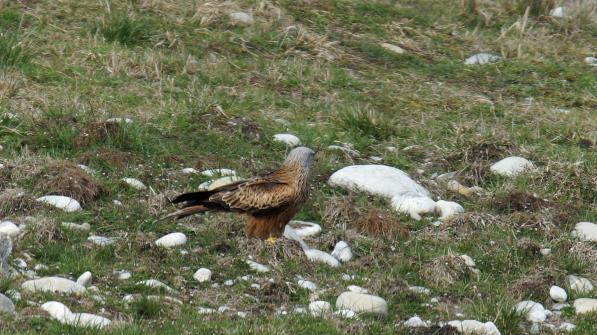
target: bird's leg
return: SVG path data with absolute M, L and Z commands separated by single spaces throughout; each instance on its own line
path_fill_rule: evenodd
M 273 245 L 275 245 L 277 241 L 277 238 L 272 236 L 269 237 L 265 240 Z

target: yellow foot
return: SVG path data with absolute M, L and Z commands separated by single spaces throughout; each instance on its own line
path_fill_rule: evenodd
M 265 240 L 273 245 L 275 245 L 277 241 L 277 238 L 272 236 L 271 236 Z

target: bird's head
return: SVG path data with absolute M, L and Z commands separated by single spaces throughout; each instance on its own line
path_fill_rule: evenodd
M 285 165 L 296 164 L 308 170 L 312 166 L 314 162 L 315 156 L 315 151 L 309 148 L 305 147 L 298 147 L 291 150 L 286 159 L 284 163 Z

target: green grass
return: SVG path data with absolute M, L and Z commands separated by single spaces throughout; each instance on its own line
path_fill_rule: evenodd
M 531 326 L 511 309 L 519 300 L 532 299 L 551 307 L 546 291 L 554 283 L 567 289 L 571 300 L 596 294 L 572 294 L 565 279 L 568 273 L 597 279 L 596 244 L 578 242 L 569 236 L 576 221 L 597 221 L 596 89 L 595 69 L 584 63 L 597 32 L 594 7 L 571 8 L 563 21 L 546 17 L 545 1 L 446 1 L 322 0 L 308 2 L 236 0 L 231 2 L 132 1 L 116 0 L 106 2 L 41 0 L 0 4 L 0 164 L 0 187 L 23 189 L 25 197 L 9 201 L 0 197 L 1 218 L 31 227 L 15 242 L 12 257 L 25 259 L 29 268 L 44 264 L 38 275 L 75 278 L 90 270 L 97 290 L 79 296 L 24 292 L 20 287 L 26 276 L 0 281 L 0 293 L 15 288 L 22 294 L 15 317 L 0 320 L 0 334 L 384 334 L 407 333 L 396 325 L 416 314 L 435 323 L 463 318 L 494 322 L 503 334 L 525 334 Z M 211 179 L 205 176 L 181 174 L 181 168 L 231 168 L 244 177 L 268 172 L 283 160 L 289 149 L 271 139 L 275 133 L 292 133 L 318 152 L 311 184 L 311 196 L 296 218 L 321 223 L 323 234 L 308 240 L 309 245 L 330 252 L 337 241 L 346 240 L 356 256 L 338 269 L 307 261 L 295 245 L 282 242 L 276 245 L 245 239 L 240 218 L 230 214 L 207 214 L 176 222 L 155 220 L 175 208 L 166 200 Z M 392 211 L 389 200 L 330 187 L 325 180 L 336 170 L 352 164 L 378 164 L 371 156 L 381 157 L 381 163 L 402 169 L 431 191 L 435 197 L 460 203 L 467 210 L 461 221 L 434 226 L 435 217 L 418 221 Z M 85 204 L 82 212 L 68 213 L 38 205 L 30 199 L 46 194 L 41 186 L 46 165 L 55 160 L 87 165 L 96 171 L 92 177 L 106 192 Z M 365 315 L 353 320 L 293 313 L 295 307 L 306 307 L 313 298 L 334 302 L 348 285 L 359 285 L 387 300 L 390 314 L 384 319 Z M 110 329 L 83 329 L 60 324 L 35 306 L 51 300 L 61 301 L 75 312 L 97 313 L 118 322 Z M 409 238 L 384 234 L 378 237 L 356 231 L 356 223 L 373 208 L 410 229 Z M 510 179 L 489 174 L 488 166 L 510 154 L 526 157 L 537 165 L 538 171 Z M 433 173 L 460 172 L 459 183 L 484 188 L 484 195 L 465 198 L 432 178 Z M 550 205 L 532 212 L 516 212 L 507 198 L 514 191 L 534 193 Z M 574 334 L 595 334 L 595 315 L 577 316 L 570 307 L 562 312 L 562 319 L 577 325 Z M 474 258 L 479 273 L 453 273 L 440 262 L 463 253 Z M 342 223 L 329 220 L 329 211 L 338 207 L 334 197 L 352 198 L 350 205 L 361 212 Z M 170 250 L 155 247 L 154 240 L 174 231 L 186 233 L 188 243 Z M 504 55 L 502 62 L 466 67 L 462 61 L 480 50 Z M 231 25 L 227 14 L 236 10 L 251 12 L 257 23 L 244 27 Z M 115 116 L 134 120 L 96 135 L 90 127 Z M 338 142 L 351 144 L 362 156 L 355 157 L 325 149 Z M 173 293 L 136 284 L 153 277 L 178 290 Z M 198 284 L 191 275 L 201 266 L 213 270 L 212 282 Z M 118 238 L 113 246 L 98 247 L 86 240 L 92 234 Z M 273 268 L 268 274 L 253 273 L 244 261 L 250 257 Z M 90 224 L 91 232 L 69 232 L 59 226 L 64 221 Z M 137 191 L 120 181 L 127 176 L 141 179 L 150 189 Z M 230 306 L 231 312 L 199 316 L 197 306 L 214 308 Z M 315 294 L 297 286 L 298 276 L 314 282 L 320 290 Z M 149 295 L 173 296 L 184 305 L 143 298 Z M 397 55 L 381 47 L 382 42 L 401 46 L 407 52 Z M 431 295 L 412 293 L 405 284 L 429 287 Z M 524 33 L 516 28 L 527 6 L 531 7 Z M 118 280 L 114 270 L 130 270 L 132 279 Z M 537 248 L 552 248 L 552 256 L 537 255 Z M 123 300 L 130 293 L 141 298 L 129 304 Z M 354 275 L 354 280 L 342 281 L 342 274 Z M 440 279 L 454 274 L 453 283 Z

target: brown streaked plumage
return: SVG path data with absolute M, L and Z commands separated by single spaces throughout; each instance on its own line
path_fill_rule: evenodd
M 212 210 L 217 211 L 229 211 L 248 215 L 248 220 L 245 227 L 246 236 L 264 239 L 272 237 L 278 237 L 283 234 L 285 226 L 293 217 L 308 198 L 308 180 L 309 172 L 314 160 L 314 151 L 305 147 L 299 147 L 292 150 L 282 165 L 274 171 L 264 176 L 242 181 L 235 182 L 210 191 L 195 192 L 182 194 L 173 199 L 172 203 L 184 203 L 182 209 L 167 216 L 179 219 L 194 214 Z

